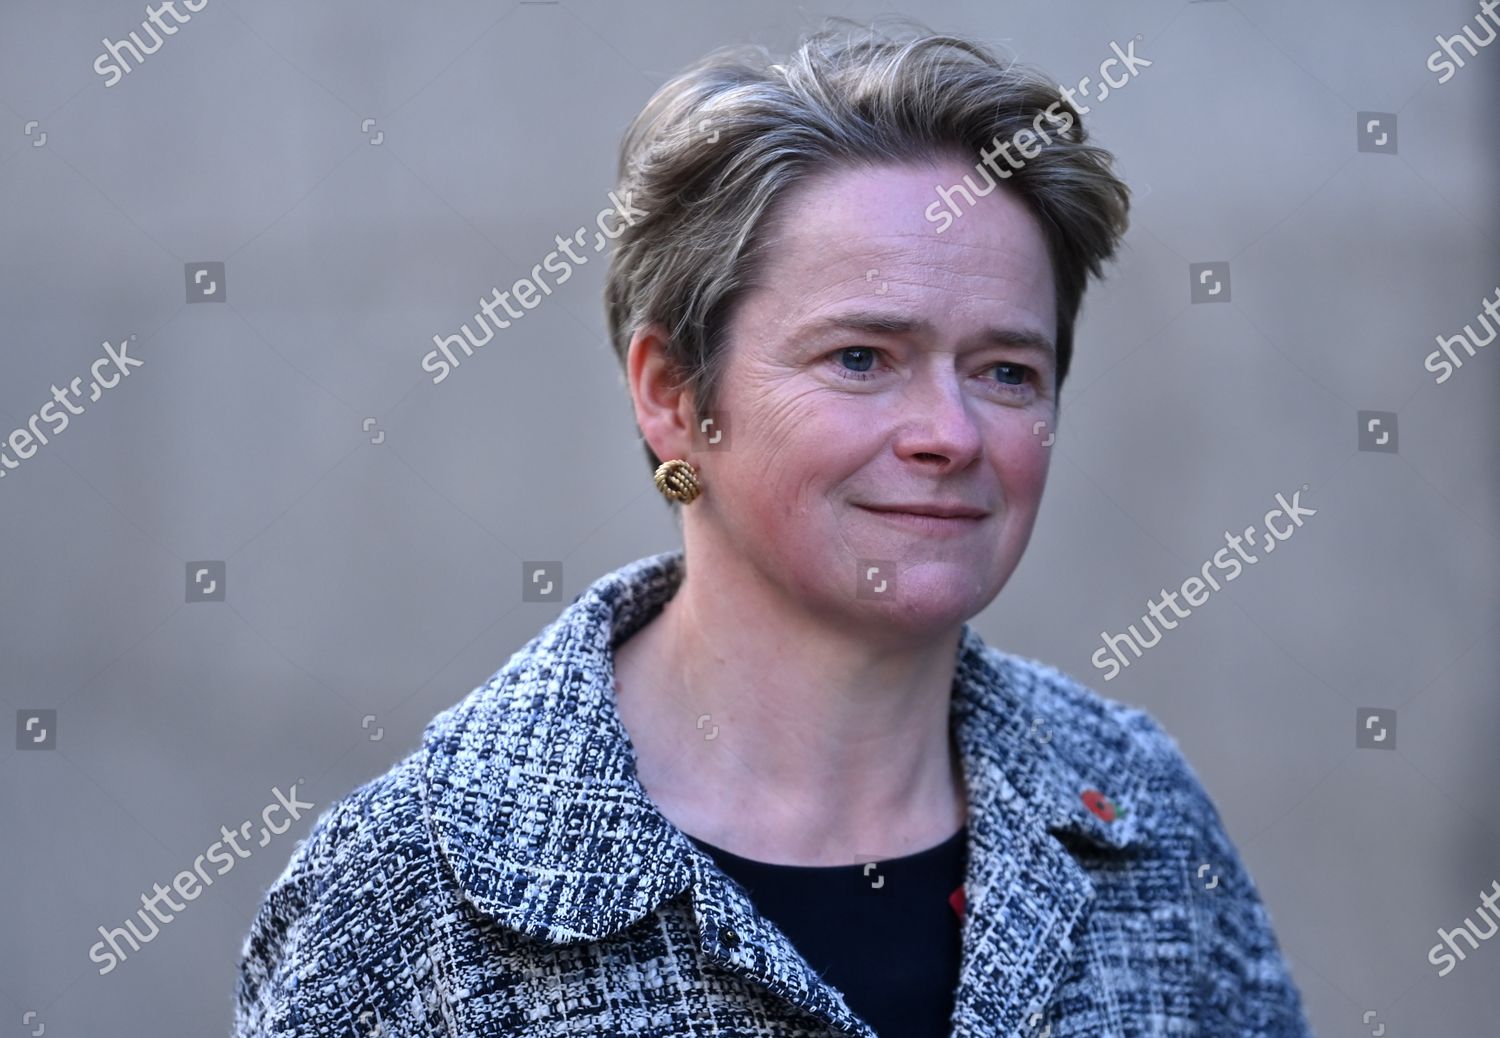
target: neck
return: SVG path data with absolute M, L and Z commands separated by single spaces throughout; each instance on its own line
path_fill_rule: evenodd
M 689 834 L 747 858 L 786 864 L 833 865 L 900 856 L 936 845 L 964 824 L 964 779 L 949 731 L 950 698 L 960 629 L 919 641 L 893 639 L 879 628 L 805 608 L 798 596 L 745 565 L 738 553 L 694 554 L 688 576 L 657 617 L 617 648 L 617 705 L 636 752 L 640 781 L 669 820 Z

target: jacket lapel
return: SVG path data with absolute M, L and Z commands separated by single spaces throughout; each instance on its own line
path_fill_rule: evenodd
M 965 624 L 955 678 L 953 718 L 969 796 L 969 862 L 966 874 L 960 980 L 954 1008 L 954 1038 L 1041 1038 L 1044 1010 L 1071 964 L 1074 936 L 1086 918 L 1095 894 L 1094 883 L 1056 833 L 1108 849 L 1127 849 L 1139 840 L 1140 813 L 1123 806 L 1140 802 L 1145 777 L 1126 760 L 1102 756 L 1081 767 L 1062 747 L 1098 734 L 1050 731 L 1058 715 L 1038 686 L 1039 671 L 989 647 Z M 1108 821 L 1086 806 L 1085 794 L 1098 783 L 1105 783 L 1110 801 L 1127 812 Z
M 613 705 L 613 648 L 651 616 L 676 587 L 676 571 L 659 556 L 640 560 L 595 582 L 485 684 L 431 722 L 425 734 L 424 792 L 435 845 L 453 873 L 466 901 L 512 930 L 555 943 L 597 941 L 643 919 L 694 881 L 689 859 L 676 848 L 685 839 L 658 810 L 638 780 L 628 736 Z
M 698 927 L 701 952 L 719 961 L 723 967 L 761 985 L 788 1002 L 846 1034 L 872 1036 L 872 1032 L 850 1008 L 840 992 L 825 982 L 774 923 L 757 912 L 743 887 L 725 875 L 711 859 L 688 841 L 684 841 L 688 852 L 693 856 L 698 878 L 693 889 L 693 910 Z M 732 930 L 733 941 L 725 937 Z

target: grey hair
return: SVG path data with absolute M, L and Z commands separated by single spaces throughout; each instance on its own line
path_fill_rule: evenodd
M 1112 154 L 1088 141 L 1080 113 L 1039 69 L 999 58 L 980 42 L 931 30 L 902 18 L 895 34 L 832 17 L 780 64 L 762 46 L 745 44 L 716 49 L 661 86 L 631 123 L 621 141 L 617 194 L 644 213 L 616 239 L 606 275 L 604 302 L 611 343 L 623 367 L 635 330 L 654 321 L 666 328 L 668 367 L 692 395 L 699 421 L 715 409 L 726 354 L 725 337 L 735 303 L 757 282 L 778 200 L 796 183 L 838 169 L 929 162 L 954 157 L 973 162 L 982 150 L 1028 129 L 1048 142 L 1005 182 L 1037 219 L 1048 241 L 1056 289 L 1057 391 L 1070 364 L 1074 324 L 1090 274 L 1098 278 L 1128 226 L 1129 188 L 1111 172 Z M 644 443 L 653 472 L 662 460 Z

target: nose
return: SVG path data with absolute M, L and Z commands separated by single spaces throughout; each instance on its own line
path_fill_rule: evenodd
M 935 466 L 942 472 L 961 470 L 974 460 L 982 450 L 982 435 L 959 381 L 961 376 L 951 369 L 937 371 L 937 365 L 929 365 L 912 379 L 899 404 L 903 411 L 895 446 L 898 456 Z

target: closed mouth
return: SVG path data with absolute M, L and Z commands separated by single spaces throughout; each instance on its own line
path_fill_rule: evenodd
M 902 506 L 880 506 L 858 505 L 859 507 L 869 511 L 901 515 L 913 515 L 931 518 L 977 520 L 984 518 L 989 514 L 985 511 L 964 506 L 924 506 L 920 505 Z

